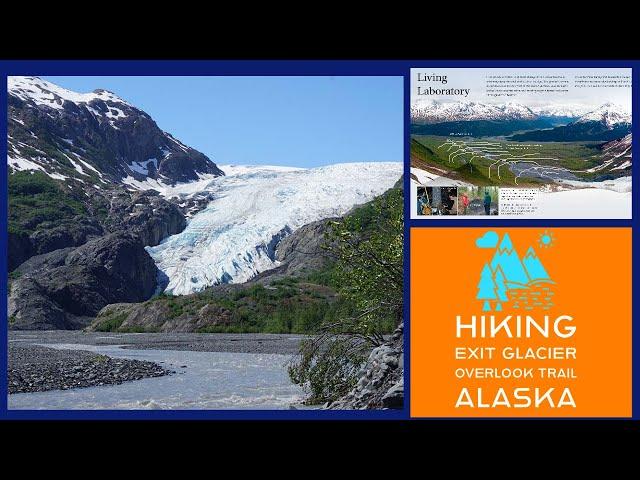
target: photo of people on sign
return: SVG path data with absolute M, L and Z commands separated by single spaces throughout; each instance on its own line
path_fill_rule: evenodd
M 457 187 L 417 187 L 417 216 L 445 215 L 458 215 L 458 206 Z
M 463 215 L 486 216 L 499 214 L 499 187 L 492 186 L 482 187 L 476 187 L 471 186 L 467 187 L 458 187 L 458 215 Z

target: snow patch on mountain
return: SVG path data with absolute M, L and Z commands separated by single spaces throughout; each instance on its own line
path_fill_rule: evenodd
M 88 93 L 80 93 L 72 91 L 37 77 L 15 77 L 8 77 L 9 111 L 9 152 L 14 160 L 9 162 L 13 170 L 40 170 L 55 179 L 71 178 L 84 182 L 89 174 L 88 169 L 115 183 L 120 183 L 123 178 L 131 177 L 138 181 L 150 177 L 170 183 L 196 180 L 199 173 L 222 174 L 213 161 L 200 152 L 187 146 L 168 133 L 161 130 L 149 115 L 112 93 L 101 89 Z M 32 132 L 36 130 L 48 133 L 41 140 Z M 69 160 L 61 160 L 53 151 L 58 151 Z M 21 141 L 12 140 L 12 134 Z
M 411 167 L 410 170 L 412 185 L 433 187 L 434 186 L 453 186 L 470 187 L 474 185 L 467 182 L 455 179 L 450 179 L 444 176 L 440 175 L 421 169 L 415 167 Z
M 434 100 L 421 100 L 413 103 L 411 109 L 411 117 L 413 122 L 421 123 L 436 123 L 460 121 L 499 120 L 533 120 L 543 117 L 577 118 L 576 122 L 598 121 L 604 123 L 610 128 L 620 123 L 631 123 L 631 112 L 622 106 L 611 103 L 606 103 L 596 108 L 586 105 L 570 105 L 558 104 L 543 106 L 526 106 L 518 103 L 492 104 L 459 101 L 449 102 L 441 102 Z
M 157 189 L 167 197 L 187 197 L 203 191 L 211 192 L 215 198 L 207 207 L 190 219 L 185 230 L 164 240 L 160 245 L 147 248 L 161 272 L 168 277 L 167 292 L 180 295 L 196 292 L 210 285 L 228 282 L 237 283 L 246 281 L 263 271 L 277 267 L 278 263 L 275 259 L 275 250 L 280 239 L 306 224 L 320 219 L 343 215 L 356 205 L 369 201 L 392 187 L 402 175 L 402 163 L 347 163 L 308 169 L 264 166 L 223 166 L 226 176 L 202 178 L 192 184 L 178 184 L 170 188 L 158 181 L 154 187 L 149 183 L 130 181 L 130 185 Z
M 553 105 L 539 106 L 531 107 L 532 111 L 539 116 L 546 117 L 555 117 L 578 118 L 593 110 L 593 106 L 572 104 L 564 105 L 566 104 L 555 104 Z
M 145 180 L 139 180 L 131 176 L 124 177 L 121 182 L 131 189 L 138 190 L 155 190 L 167 198 L 174 198 L 183 199 L 190 198 L 196 194 L 207 191 L 211 188 L 215 188 L 213 181 L 219 175 L 211 174 L 198 174 L 199 179 L 191 182 L 180 182 L 173 185 L 163 181 L 163 179 L 146 178 Z
M 140 162 L 133 162 L 127 166 L 133 171 L 140 174 L 145 176 L 149 175 L 150 165 L 153 165 L 153 170 L 157 170 L 158 166 L 158 160 L 155 158 L 151 158 L 146 161 Z
M 70 156 L 63 152 L 61 152 L 62 155 L 67 158 L 77 172 L 82 175 L 87 175 L 84 171 L 84 170 L 80 164 L 74 161 L 74 159 L 70 157 Z
M 8 156 L 8 165 L 16 170 L 22 171 L 23 170 L 38 170 L 47 173 L 45 169 L 40 165 L 28 159 L 23 158 L 19 156 L 12 156 L 10 153 Z
M 98 175 L 101 179 L 103 178 L 103 174 L 101 172 L 91 165 L 78 156 L 74 154 L 80 163 L 86 167 L 87 169 L 91 170 Z
M 599 189 L 608 190 L 621 193 L 631 193 L 632 189 L 632 176 L 629 175 L 609 180 L 593 182 L 582 181 L 578 180 L 564 180 L 563 183 L 570 186 L 585 189 Z
M 510 103 L 499 105 L 471 102 L 441 102 L 430 100 L 432 101 L 413 103 L 411 110 L 411 117 L 413 121 L 428 123 L 437 123 L 459 121 L 488 120 L 532 120 L 537 118 L 537 115 L 527 106 L 515 103 Z
M 619 105 L 609 103 L 605 103 L 596 109 L 587 113 L 574 122 L 577 123 L 594 122 L 592 121 L 603 123 L 607 128 L 611 129 L 615 126 L 622 123 L 631 124 L 631 114 L 629 110 Z
M 69 101 L 77 104 L 88 103 L 94 100 L 98 100 L 107 101 L 129 105 L 127 102 L 111 92 L 105 90 L 99 89 L 89 93 L 80 93 L 69 90 L 37 77 L 32 77 L 26 76 L 22 77 L 14 76 L 8 76 L 8 93 L 25 101 L 31 101 L 38 105 L 42 105 L 57 109 L 63 109 L 63 101 Z M 123 111 L 112 107 L 113 112 L 110 111 L 106 114 L 115 118 L 120 118 L 125 115 Z

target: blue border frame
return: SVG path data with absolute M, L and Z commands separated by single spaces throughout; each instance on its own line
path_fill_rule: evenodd
M 638 97 L 635 93 L 638 84 L 638 61 L 626 60 L 422 60 L 222 60 L 218 61 L 200 60 L 59 60 L 0 61 L 0 138 L 7 139 L 7 76 L 13 75 L 144 76 L 282 76 L 350 75 L 357 76 L 404 76 L 404 182 L 405 192 L 409 192 L 409 140 L 410 68 L 428 65 L 433 68 L 454 67 L 571 68 L 608 67 L 633 68 L 633 116 L 638 112 Z M 410 301 L 409 250 L 409 232 L 411 227 L 445 226 L 442 220 L 410 220 L 409 196 L 405 193 L 404 257 L 404 328 L 405 401 L 404 410 L 364 411 L 280 410 L 169 410 L 155 411 L 131 410 L 7 410 L 7 352 L 8 336 L 6 327 L 0 328 L 0 419 L 49 420 L 73 420 L 80 419 L 103 420 L 129 419 L 146 420 L 387 420 L 410 419 L 410 333 L 409 310 Z M 560 227 L 564 226 L 583 227 L 605 226 L 614 227 L 634 227 L 639 212 L 634 200 L 633 207 L 633 220 L 505 220 L 464 219 L 446 222 L 446 227 L 530 226 Z M 7 169 L 1 169 L 0 180 L 4 213 L 0 219 L 0 272 L 7 272 Z M 7 326 L 7 277 L 0 284 L 0 306 Z M 633 382 L 633 412 L 640 412 L 640 383 Z M 4 139 L 0 144 L 0 156 L 6 159 L 8 143 Z M 640 357 L 633 356 L 633 378 L 640 370 L 636 365 Z M 638 126 L 633 122 L 633 144 L 638 136 Z M 639 329 L 633 329 L 632 340 L 638 343 Z M 634 296 L 640 292 L 634 283 L 631 290 Z M 636 176 L 638 167 L 633 165 L 632 176 Z M 510 420 L 522 420 L 521 418 L 501 417 Z M 633 257 L 634 271 L 638 260 Z

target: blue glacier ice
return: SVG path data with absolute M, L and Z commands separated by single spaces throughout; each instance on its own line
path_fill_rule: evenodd
M 273 254 L 276 241 L 308 223 L 325 218 L 343 215 L 355 206 L 369 201 L 392 187 L 402 175 L 402 162 L 373 162 L 337 164 L 310 169 L 261 166 L 222 166 L 226 176 L 211 178 L 204 178 L 200 181 L 172 186 L 150 181 L 147 186 L 142 181 L 131 185 L 137 188 L 154 188 L 167 197 L 185 198 L 203 192 L 213 193 L 214 198 L 207 207 L 193 216 L 183 232 L 169 237 L 157 246 L 146 248 L 167 280 L 166 292 L 179 295 L 192 293 L 218 283 L 240 283 L 250 279 L 259 273 L 280 265 Z

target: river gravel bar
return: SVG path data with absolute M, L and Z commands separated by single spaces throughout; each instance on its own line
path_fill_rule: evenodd
M 65 330 L 55 330 L 51 331 L 9 331 L 9 344 L 23 343 L 40 344 L 116 345 L 132 349 L 177 350 L 212 352 L 251 353 L 268 353 L 294 355 L 299 351 L 300 343 L 307 337 L 303 335 L 287 334 L 244 333 L 240 334 L 222 333 L 184 333 L 180 332 L 166 333 L 115 333 L 89 332 Z
M 115 358 L 80 349 L 61 349 L 59 345 L 99 345 L 118 346 L 124 349 L 243 353 L 295 355 L 299 351 L 300 343 L 305 337 L 301 335 L 251 334 L 146 333 L 110 333 L 55 330 L 57 331 L 9 331 L 9 393 L 37 392 L 57 389 L 62 390 L 94 386 L 119 384 L 129 381 L 166 375 L 173 372 L 154 362 Z M 47 343 L 58 348 L 49 348 Z
M 11 343 L 9 347 L 8 385 L 10 394 L 54 390 L 63 390 L 95 386 L 120 384 L 124 382 L 167 375 L 173 372 L 153 362 L 113 358 L 82 350 L 55 349 L 26 343 Z

